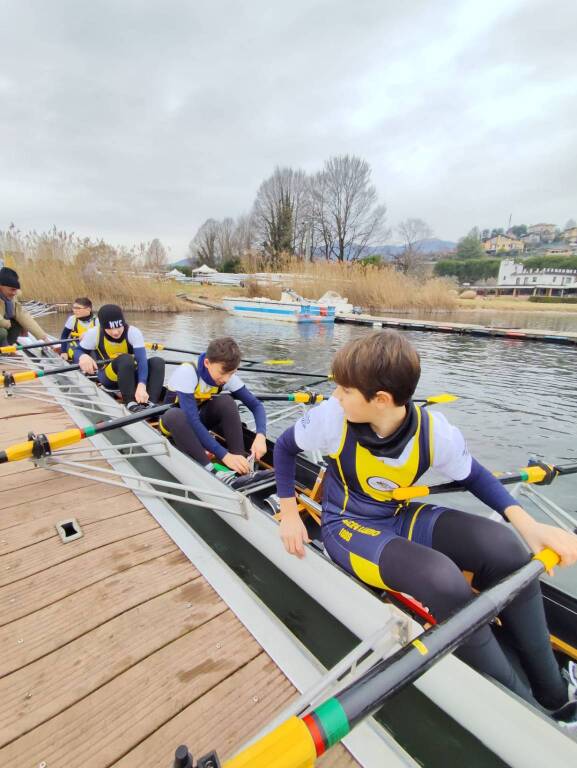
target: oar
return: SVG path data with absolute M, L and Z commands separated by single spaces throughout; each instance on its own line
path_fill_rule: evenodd
M 50 434 L 35 435 L 31 433 L 28 440 L 23 443 L 13 445 L 0 452 L 0 464 L 34 457 L 40 458 L 51 453 L 55 450 L 74 444 L 88 437 L 124 427 L 142 420 L 160 415 L 172 407 L 173 403 L 169 403 L 142 410 L 136 413 L 110 420 L 99 422 L 81 429 L 76 428 Z
M 47 346 L 54 346 L 66 342 L 71 342 L 70 338 L 56 340 L 39 342 L 28 344 L 15 344 L 7 346 L 0 346 L 0 354 L 10 354 L 19 351 Z
M 199 356 L 202 352 L 186 349 L 170 347 L 157 342 L 146 342 L 145 347 L 152 351 L 163 351 L 174 352 Z M 295 360 L 287 359 L 270 359 L 257 361 L 244 358 L 241 360 L 246 363 L 255 364 L 280 365 L 293 365 Z
M 498 480 L 505 485 L 523 482 L 538 484 L 546 480 L 550 482 L 558 475 L 577 474 L 577 464 L 560 466 L 541 464 L 534 464 L 521 469 L 516 472 L 504 473 L 494 473 Z M 432 486 L 413 486 L 406 488 L 398 488 L 391 492 L 393 498 L 400 501 L 423 497 L 434 494 L 464 491 L 468 490 L 458 482 L 449 482 Z
M 545 570 L 549 570 L 559 563 L 559 556 L 551 550 L 543 550 L 534 559 L 490 589 L 482 593 L 450 618 L 428 630 L 387 659 L 381 661 L 339 693 L 324 702 L 302 717 L 292 717 L 261 739 L 224 764 L 222 768 L 311 768 L 325 751 L 343 739 L 358 723 L 378 710 L 388 698 L 412 682 L 443 657 L 459 646 L 477 630 L 495 617 L 524 589 Z
M 74 364 L 46 370 L 41 368 L 37 370 L 30 370 L 13 373 L 7 372 L 0 374 L 0 388 L 4 388 L 52 375 L 59 374 L 67 374 L 79 370 L 80 364 Z M 105 365 L 111 362 L 111 359 L 96 360 L 97 365 Z
M 304 390 L 286 394 L 280 393 L 269 393 L 255 394 L 256 398 L 262 401 L 284 401 L 301 403 L 306 404 L 314 404 L 319 403 L 331 396 Z M 457 396 L 446 394 L 441 394 L 426 398 L 413 400 L 413 402 L 427 404 L 447 403 L 457 400 Z

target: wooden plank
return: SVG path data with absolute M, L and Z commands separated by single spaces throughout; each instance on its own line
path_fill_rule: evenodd
M 63 712 L 0 750 L 0 765 L 36 768 L 42 760 L 51 768 L 69 768 L 76 765 L 85 768 L 100 768 L 113 764 L 155 730 L 230 675 L 260 654 L 259 646 L 229 610 L 166 646 Z
M 30 502 L 35 502 L 40 498 L 43 502 L 49 499 L 52 507 L 58 504 L 58 499 L 51 498 L 68 491 L 86 488 L 96 483 L 91 483 L 84 478 L 72 476 L 58 475 L 54 473 L 51 477 L 43 481 L 42 485 L 26 484 L 16 489 L 0 490 L 0 510 L 9 510 Z M 13 510 L 11 514 L 17 514 Z
M 0 588 L 0 625 L 6 624 L 56 602 L 110 576 L 168 553 L 172 553 L 175 558 L 180 554 L 173 542 L 163 530 L 157 528 L 129 539 L 113 543 L 82 555 L 52 568 L 49 573 L 49 578 L 42 572 Z
M 150 766 L 170 766 L 177 746 L 185 742 L 195 757 L 216 749 L 222 761 L 231 757 L 234 753 L 267 725 L 297 694 L 290 682 L 265 653 L 260 653 L 257 657 L 208 692 L 166 723 L 114 764 L 114 768 L 142 768 Z M 355 762 L 343 747 L 339 746 L 326 755 L 317 764 L 326 766 L 355 766 Z
M 55 603 L 0 628 L 0 678 L 54 651 L 124 612 L 144 603 L 152 598 L 199 577 L 199 573 L 183 554 L 178 551 L 138 565 L 87 587 Z
M 65 710 L 129 669 L 150 655 L 226 611 L 227 606 L 204 580 L 196 579 L 127 611 L 51 654 L 0 680 L 0 747 L 24 734 Z
M 112 499 L 126 492 L 126 487 L 108 486 L 95 482 L 82 488 L 66 491 L 46 499 L 42 498 L 22 504 L 0 513 L 0 531 L 32 520 L 41 519 L 56 507 L 60 510 L 62 519 L 74 515 L 84 505 L 94 500 L 110 503 L 114 503 Z
M 0 556 L 31 546 L 41 541 L 59 537 L 56 528 L 56 523 L 64 519 L 61 509 L 57 506 L 49 513 L 32 521 L 0 530 Z M 72 516 L 77 520 L 82 529 L 96 522 L 119 516 L 143 508 L 142 503 L 134 494 L 127 489 L 124 493 L 115 496 L 112 503 L 105 503 L 100 499 L 83 504 L 81 508 L 77 509 Z
M 157 523 L 147 510 L 141 509 L 121 516 L 93 524 L 85 528 L 83 537 L 65 544 L 61 540 L 48 539 L 18 552 L 0 556 L 0 586 L 12 583 L 38 572 L 45 572 L 54 566 L 67 560 L 75 559 L 86 552 L 139 534 L 157 527 Z

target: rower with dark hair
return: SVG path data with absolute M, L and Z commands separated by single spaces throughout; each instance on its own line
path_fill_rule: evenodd
M 577 536 L 533 519 L 486 468 L 471 456 L 462 433 L 441 414 L 418 406 L 412 400 L 421 373 L 418 353 L 404 337 L 394 332 L 375 332 L 350 342 L 336 353 L 332 370 L 336 388 L 330 399 L 311 410 L 276 441 L 274 460 L 281 511 L 280 535 L 288 552 L 303 557 L 308 535 L 295 500 L 295 458 L 301 450 L 319 451 L 329 458 L 322 501 L 322 536 L 328 555 L 344 569 L 373 587 L 410 594 L 429 609 L 438 622 L 447 618 L 475 596 L 462 570 L 474 572 L 473 587 L 484 591 L 529 562 L 529 550 L 536 552 L 549 547 L 559 554 L 563 567 L 577 562 Z M 455 653 L 477 670 L 489 675 L 533 704 L 536 700 L 556 719 L 570 726 L 577 726 L 576 666 L 570 664 L 564 681 L 551 647 L 539 583 L 537 579 L 525 589 L 501 612 L 501 635 L 519 665 L 514 667 L 489 625 L 478 629 Z M 395 501 L 394 489 L 412 487 L 430 467 L 459 483 L 504 518 L 502 522 L 434 504 Z
M 258 461 L 267 452 L 266 437 L 266 413 L 263 405 L 246 386 L 236 373 L 241 359 L 239 347 L 232 337 L 221 337 L 212 341 L 205 352 L 199 356 L 197 364 L 184 363 L 176 369 L 168 380 L 166 402 L 172 402 L 176 405 L 161 416 L 160 425 L 162 432 L 171 438 L 177 447 L 200 464 L 233 487 L 239 487 L 245 483 L 237 475 L 247 476 L 247 481 L 253 477 L 250 464 L 245 456 L 243 430 L 239 412 L 234 400 L 241 401 L 254 415 L 256 435 L 250 449 L 251 456 Z M 207 458 L 207 451 L 231 471 L 220 468 Z M 224 438 L 225 448 L 208 431 L 213 429 Z
M 74 313 L 68 317 L 65 323 L 61 336 L 62 339 L 71 339 L 71 341 L 63 341 L 60 346 L 61 353 L 61 357 L 66 360 L 72 361 L 74 358 L 74 351 L 77 346 L 79 341 L 89 329 L 95 327 L 98 323 L 98 318 L 93 312 L 93 306 L 91 300 L 87 297 L 79 297 L 74 300 L 72 308 Z
M 128 409 L 133 411 L 158 403 L 161 396 L 164 379 L 165 362 L 161 357 L 147 358 L 143 335 L 139 329 L 126 323 L 122 310 L 119 306 L 109 304 L 101 307 L 98 313 L 99 325 L 87 330 L 74 352 L 74 362 L 79 363 L 81 371 L 88 375 L 98 373 L 98 377 L 103 386 L 113 390 L 118 389 Z M 98 368 L 97 359 L 112 361 L 105 366 Z

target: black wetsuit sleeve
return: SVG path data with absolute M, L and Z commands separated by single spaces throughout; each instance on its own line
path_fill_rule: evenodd
M 508 507 L 519 503 L 506 489 L 491 472 L 479 463 L 476 459 L 472 458 L 471 472 L 464 480 L 460 481 L 463 486 L 485 504 L 500 514 L 504 516 L 504 510 Z
M 280 498 L 292 498 L 295 494 L 296 472 L 296 457 L 301 451 L 295 440 L 294 425 L 283 433 L 276 442 L 274 450 L 274 465 L 277 489 L 277 493 Z

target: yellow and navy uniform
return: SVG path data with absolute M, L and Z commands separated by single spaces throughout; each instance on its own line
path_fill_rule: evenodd
M 294 427 L 295 449 L 319 451 L 327 457 L 327 469 L 323 489 L 322 535 L 324 544 L 331 558 L 370 585 L 384 587 L 378 568 L 380 556 L 387 543 L 397 536 L 431 547 L 433 527 L 445 508 L 434 505 L 395 501 L 392 496 L 393 489 L 413 486 L 429 468 L 433 467 L 452 479 L 462 479 L 471 472 L 471 458 L 460 431 L 448 423 L 443 415 L 409 403 L 404 421 L 395 433 L 385 438 L 378 436 L 369 425 L 348 422 L 337 399 L 331 399 L 309 411 Z
M 66 323 L 65 328 L 69 328 L 69 333 L 66 352 L 70 361 L 74 360 L 74 352 L 78 344 L 86 332 L 97 325 L 98 321 L 95 315 L 91 313 L 88 317 L 82 318 L 71 316 Z
M 98 358 L 103 359 L 109 359 L 113 360 L 123 354 L 134 354 L 134 348 L 128 338 L 130 326 L 124 326 L 123 334 L 117 339 L 112 339 L 105 333 L 103 328 L 99 328 L 99 335 L 95 350 Z M 110 362 L 101 372 L 110 382 L 117 382 L 118 377 Z

